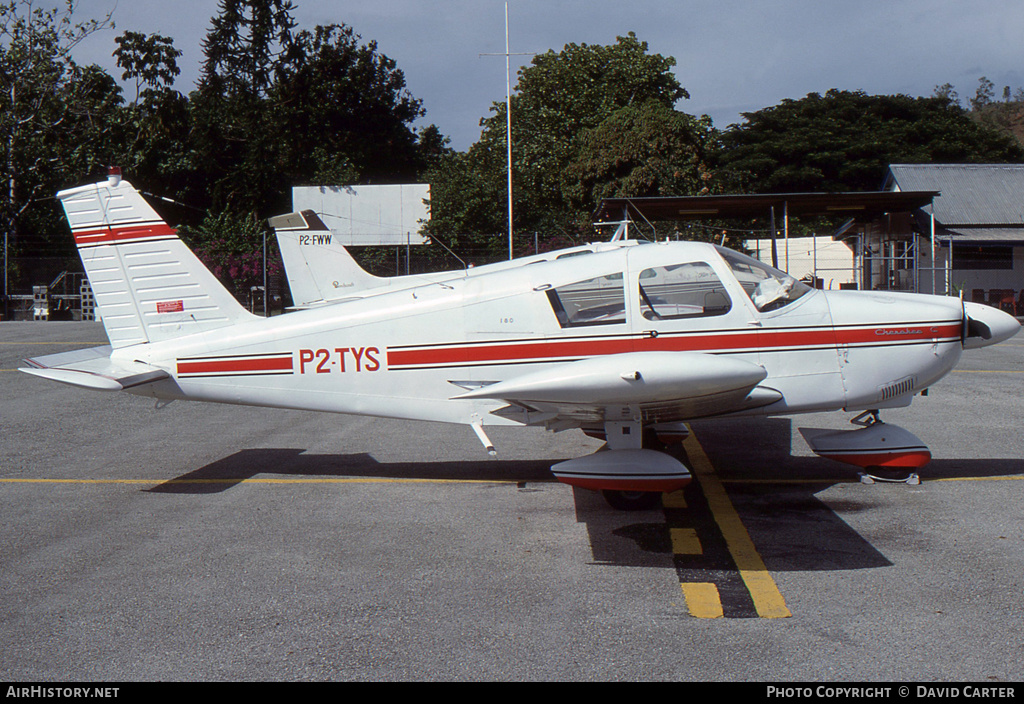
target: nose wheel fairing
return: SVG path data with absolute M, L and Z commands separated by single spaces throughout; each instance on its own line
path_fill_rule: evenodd
M 834 431 L 799 428 L 800 432 L 811 449 L 817 455 L 865 469 L 914 470 L 921 468 L 931 460 L 931 453 L 927 446 L 911 432 L 903 428 L 882 422 L 872 410 L 861 415 L 851 421 L 864 427 L 850 431 Z

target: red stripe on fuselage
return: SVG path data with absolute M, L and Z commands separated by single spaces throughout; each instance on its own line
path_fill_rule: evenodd
M 177 366 L 178 375 L 213 374 L 236 374 L 270 372 L 293 372 L 292 356 L 288 356 L 245 359 L 232 358 L 226 359 L 215 359 L 191 361 L 178 361 Z
M 630 352 L 634 350 L 634 341 L 628 339 L 549 341 L 534 343 L 518 343 L 494 345 L 450 347 L 430 349 L 388 349 L 388 367 L 420 365 L 474 364 L 484 362 L 497 362 L 513 360 L 575 358 Z
M 892 345 L 958 339 L 960 335 L 960 322 L 953 323 L 880 325 L 835 330 L 830 328 L 744 331 L 717 331 L 710 334 L 662 335 L 631 338 L 603 338 L 485 344 L 420 348 L 396 348 L 388 350 L 388 367 L 392 368 L 510 362 L 537 360 L 573 359 L 638 351 L 723 352 L 746 352 L 833 347 L 840 345 Z

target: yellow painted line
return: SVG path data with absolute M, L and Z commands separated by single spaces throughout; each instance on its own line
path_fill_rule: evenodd
M 992 374 L 1024 374 L 1024 370 L 959 370 L 955 369 L 950 373 L 965 374 L 979 373 Z
M 860 483 L 860 479 L 843 479 L 839 478 L 831 479 L 777 479 L 767 478 L 761 479 L 745 478 L 719 479 L 722 484 L 753 485 L 788 484 L 794 485 L 807 484 L 827 484 Z M 939 478 L 919 477 L 922 483 L 935 482 L 980 481 L 1013 481 L 1024 480 L 1024 475 L 1011 475 L 1009 476 L 965 477 L 949 477 Z
M 673 547 L 673 553 L 677 555 L 703 555 L 703 549 L 695 529 L 691 528 L 672 528 L 670 531 L 671 542 Z
M 663 508 L 678 509 L 683 509 L 687 508 L 687 505 L 683 490 L 673 492 L 664 494 L 662 502 Z
M 1009 476 L 975 477 L 960 477 L 938 478 L 920 478 L 924 482 L 945 482 L 968 481 L 1015 481 L 1024 480 L 1024 475 L 1013 475 Z
M 108 345 L 109 341 L 98 342 L 94 341 L 79 341 L 71 342 L 59 341 L 55 342 L 47 341 L 0 341 L 0 345 L 20 346 L 21 345 L 45 345 L 58 346 L 81 345 Z
M 692 616 L 699 618 L 723 618 L 723 609 L 717 586 L 712 583 L 680 583 L 685 598 L 688 610 Z
M 817 484 L 829 484 L 860 483 L 860 479 L 838 478 L 822 478 L 818 479 L 814 478 L 801 479 L 743 478 L 734 478 L 728 479 L 724 478 L 719 480 L 723 484 L 735 484 L 739 485 L 748 484 L 790 484 L 794 485 Z
M 721 530 L 741 576 L 750 593 L 757 613 L 763 618 L 786 618 L 791 616 L 783 598 L 756 549 L 707 456 L 692 432 L 683 442 L 693 470 L 701 484 L 710 508 Z
M 324 478 L 290 479 L 257 478 L 221 479 L 173 479 L 169 480 L 151 479 L 58 479 L 36 478 L 0 478 L 0 484 L 96 484 L 171 485 L 206 484 L 382 484 L 386 483 L 407 484 L 514 484 L 518 481 L 484 480 L 404 479 L 364 478 Z

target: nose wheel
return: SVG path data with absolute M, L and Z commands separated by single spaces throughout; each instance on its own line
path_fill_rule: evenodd
M 663 492 L 608 490 L 602 490 L 602 495 L 607 503 L 614 509 L 622 511 L 639 511 L 656 509 L 661 506 Z
M 887 483 L 902 483 L 910 485 L 920 485 L 920 479 L 916 472 L 912 472 L 903 476 L 882 476 L 890 474 L 880 467 L 868 467 L 865 472 L 858 472 L 860 482 L 864 484 Z M 903 474 L 902 472 L 893 472 L 892 475 Z
M 857 473 L 862 484 L 873 484 L 877 482 L 886 483 L 904 483 L 910 485 L 920 485 L 919 475 L 915 472 L 907 473 L 898 469 L 888 470 L 880 465 L 868 465 L 863 472 Z M 853 418 L 850 422 L 866 428 L 883 423 L 878 410 L 868 410 Z

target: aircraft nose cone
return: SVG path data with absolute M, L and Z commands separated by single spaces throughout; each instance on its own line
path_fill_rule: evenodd
M 1020 323 L 1012 316 L 1000 310 L 990 306 L 971 302 L 964 302 L 964 314 L 967 319 L 967 329 L 964 341 L 964 349 L 970 349 L 977 348 L 999 343 L 1015 335 L 1021 328 Z

